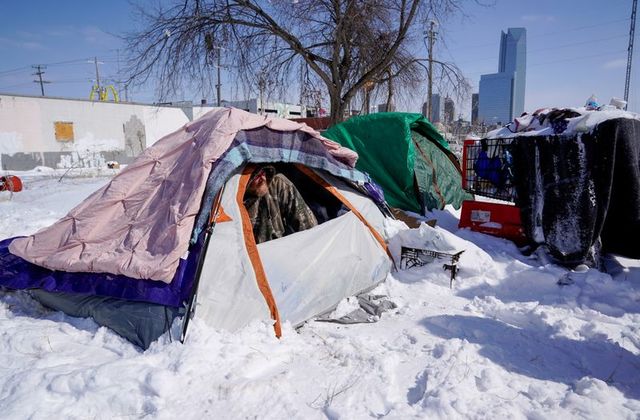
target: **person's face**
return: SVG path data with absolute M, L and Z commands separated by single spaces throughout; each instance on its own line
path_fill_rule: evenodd
M 265 196 L 268 192 L 268 184 L 266 175 L 265 171 L 261 169 L 256 176 L 253 177 L 252 181 L 248 184 L 247 189 L 247 193 L 257 197 L 261 197 Z

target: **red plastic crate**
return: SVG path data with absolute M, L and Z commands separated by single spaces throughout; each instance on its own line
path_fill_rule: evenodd
M 459 228 L 470 228 L 471 230 L 511 240 L 518 245 L 523 245 L 527 243 L 527 239 L 522 226 L 519 206 L 517 207 L 512 205 L 468 200 L 464 200 L 462 207 Z

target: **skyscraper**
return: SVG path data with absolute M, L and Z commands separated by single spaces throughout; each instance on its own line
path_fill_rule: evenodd
M 429 103 L 428 102 L 424 102 L 422 105 L 422 114 L 425 118 L 429 119 L 428 110 Z
M 431 103 L 431 115 L 429 119 L 432 123 L 442 122 L 443 118 L 444 108 L 444 98 L 439 94 L 432 94 Z
M 446 97 L 444 101 L 444 122 L 448 124 L 452 123 L 455 119 L 455 105 L 454 101 L 450 98 Z
M 526 81 L 526 28 L 508 28 L 507 32 L 502 32 L 501 37 L 498 73 L 482 75 L 480 81 L 478 112 L 479 121 L 488 124 L 505 124 L 512 121 L 514 117 L 521 115 L 524 110 L 524 105 Z
M 472 95 L 471 116 L 471 123 L 473 124 L 477 124 L 478 120 L 478 114 L 479 98 L 479 94 L 477 93 L 473 93 Z

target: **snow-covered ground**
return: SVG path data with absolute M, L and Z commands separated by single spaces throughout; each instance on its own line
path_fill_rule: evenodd
M 374 293 L 384 293 L 399 306 L 373 324 L 343 325 L 310 321 L 297 332 L 285 324 L 282 339 L 275 339 L 271 326 L 257 322 L 235 333 L 214 330 L 195 318 L 184 346 L 166 334 L 145 353 L 91 320 L 74 318 L 45 309 L 22 292 L 0 292 L 0 418 L 14 419 L 243 418 L 303 419 L 424 418 L 588 418 L 601 419 L 638 418 L 640 414 L 640 261 L 619 258 L 608 260 L 609 275 L 594 270 L 573 274 L 574 285 L 558 286 L 557 282 L 568 271 L 522 255 L 511 242 L 458 228 L 455 210 L 435 213 L 439 226 L 435 232 L 427 230 L 400 233 L 396 240 L 415 241 L 427 235 L 449 249 L 464 249 L 457 279 L 450 290 L 448 273 L 442 270 L 442 262 L 392 274 Z M 58 219 L 85 197 L 108 181 L 107 173 L 91 178 L 66 177 L 58 183 L 59 172 L 32 172 L 24 174 L 26 190 L 16 194 L 0 193 L 0 239 L 32 233 Z M 345 300 L 339 310 L 352 305 Z M 174 325 L 174 338 L 180 325 Z

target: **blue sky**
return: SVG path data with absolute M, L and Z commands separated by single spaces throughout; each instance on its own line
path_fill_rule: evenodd
M 601 103 L 608 103 L 612 96 L 623 98 L 632 0 L 587 1 L 567 0 L 556 1 L 544 0 L 531 1 L 497 0 L 491 8 L 471 5 L 465 8 L 467 17 L 453 19 L 443 28 L 446 46 L 438 45 L 440 57 L 457 62 L 477 91 L 480 74 L 497 72 L 500 32 L 510 27 L 525 27 L 527 31 L 527 79 L 525 110 L 532 111 L 540 107 L 557 106 L 581 106 L 593 92 Z M 640 113 L 640 25 L 636 22 L 633 68 L 629 109 Z
M 46 64 L 44 79 L 52 82 L 44 86 L 47 96 L 77 97 L 88 98 L 95 75 L 95 65 L 88 60 L 96 56 L 101 63 L 99 69 L 102 78 L 107 79 L 116 77 L 122 44 L 116 35 L 131 28 L 130 7 L 125 1 L 111 0 L 107 2 L 80 1 L 5 1 L 0 8 L 3 23 L 0 27 L 0 92 L 40 95 L 40 86 L 32 82 L 36 77 L 31 65 Z
M 546 106 L 580 106 L 593 93 L 605 104 L 614 96 L 623 97 L 631 7 L 632 0 L 585 1 L 573 0 L 553 1 L 479 0 L 490 6 L 482 6 L 470 1 L 463 2 L 465 15 L 452 18 L 439 27 L 439 40 L 435 49 L 435 58 L 457 62 L 476 92 L 480 75 L 497 71 L 500 32 L 510 27 L 527 27 L 527 83 L 525 109 L 530 111 Z M 98 57 L 102 82 L 117 84 L 117 72 L 124 59 L 123 43 L 116 37 L 136 27 L 131 7 L 126 0 L 95 1 L 5 1 L 0 8 L 3 23 L 0 28 L 0 93 L 40 95 L 40 87 L 34 81 L 32 65 L 46 64 L 44 79 L 53 82 L 44 86 L 46 95 L 87 98 L 96 75 L 92 57 Z M 640 25 L 636 32 L 634 62 L 629 109 L 640 113 Z M 155 100 L 152 88 L 144 91 L 129 92 L 129 99 L 141 102 L 151 102 Z M 404 104 L 405 110 L 418 111 L 418 106 L 426 97 L 426 83 L 424 93 L 416 92 L 416 104 Z M 223 98 L 233 100 L 237 93 L 230 90 L 229 80 L 223 76 Z M 184 93 L 178 99 L 199 100 L 201 95 Z M 467 120 L 469 102 L 457 106 Z

